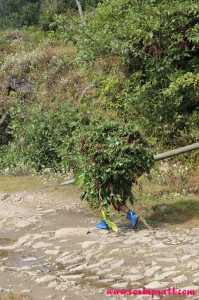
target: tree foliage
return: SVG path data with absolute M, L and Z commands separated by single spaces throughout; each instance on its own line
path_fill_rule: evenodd
M 75 0 L 14 0 L 16 1 L 10 0 L 0 0 L 0 19 L 2 19 L 1 26 L 5 28 L 10 27 L 19 28 L 25 26 L 30 26 L 40 24 L 44 30 L 50 30 L 50 25 L 54 20 L 55 15 L 57 14 L 59 15 L 64 13 L 68 10 L 76 12 L 79 11 Z M 94 8 L 100 0 L 81 0 L 82 5 L 84 9 Z
M 198 70 L 199 66 L 199 6 L 198 1 L 187 0 L 183 1 L 141 1 L 113 0 L 111 1 L 104 1 L 90 18 L 87 25 L 83 28 L 81 33 L 82 39 L 78 41 L 79 55 L 81 61 L 90 65 L 98 64 L 102 58 L 117 58 L 117 68 L 123 71 L 123 77 L 115 75 L 108 73 L 106 69 L 99 79 L 102 95 L 106 89 L 107 100 L 117 106 L 120 116 L 122 113 L 126 120 L 133 119 L 143 132 L 150 136 L 167 144 L 177 144 L 190 143 L 196 141 L 198 136 L 199 78 Z M 113 91 L 110 82 L 115 78 Z

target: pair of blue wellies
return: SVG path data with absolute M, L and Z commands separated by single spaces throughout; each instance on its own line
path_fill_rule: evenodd
M 129 209 L 126 215 L 127 219 L 130 220 L 132 228 L 135 229 L 137 225 L 138 221 L 138 215 L 132 211 L 130 210 Z M 105 229 L 109 230 L 110 229 L 107 223 L 103 220 L 101 220 L 100 223 L 99 223 L 95 226 L 100 229 Z

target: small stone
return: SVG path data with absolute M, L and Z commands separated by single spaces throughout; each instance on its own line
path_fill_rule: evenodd
M 199 236 L 199 228 L 193 228 L 190 233 L 190 235 L 195 236 Z
M 123 244 L 128 245 L 132 245 L 137 243 L 137 240 L 136 239 L 132 240 L 128 239 L 124 241 Z
M 23 271 L 27 271 L 31 270 L 31 267 L 29 266 L 24 266 L 18 269 L 21 271 L 22 270 Z
M 29 235 L 30 234 L 26 235 L 18 239 L 17 244 L 16 242 L 15 247 L 21 246 L 27 242 L 29 240 L 31 236 Z
M 58 250 L 45 250 L 45 254 L 50 255 L 55 255 L 55 256 L 59 254 L 60 251 Z
M 126 275 L 122 277 L 125 278 L 123 279 L 131 282 L 136 281 L 138 281 L 144 279 L 144 276 L 140 275 Z
M 159 275 L 156 275 L 155 278 L 157 280 L 162 280 L 172 275 L 176 274 L 176 271 L 170 271 L 163 273 Z
M 22 290 L 21 293 L 24 294 L 28 294 L 32 292 L 32 290 Z
M 140 236 L 147 237 L 145 236 L 150 236 L 151 232 L 150 231 L 146 229 L 147 230 L 144 229 L 140 231 L 139 230 L 137 234 Z
M 163 262 L 168 263 L 177 264 L 177 258 L 160 258 L 156 260 L 159 262 Z
M 102 264 L 101 261 L 100 262 L 93 264 L 89 265 L 87 268 L 88 270 L 92 269 L 91 270 L 96 268 L 101 267 Z M 102 269 L 102 271 L 103 271 L 103 270 Z
M 82 243 L 81 247 L 84 249 L 89 248 L 92 246 L 97 245 L 95 244 L 99 242 L 96 241 L 87 241 L 83 243 Z
M 48 296 L 44 298 L 50 300 L 54 299 L 54 296 L 52 295 L 48 295 L 50 296 Z
M 31 239 L 35 241 L 36 240 L 38 239 L 49 238 L 50 236 L 46 234 L 41 234 L 35 233 L 37 234 L 33 234 L 31 238 Z
M 167 287 L 169 284 L 169 282 L 164 282 L 154 281 L 150 283 L 146 285 L 145 284 L 145 288 L 151 289 L 155 289 L 159 288 L 158 289 Z
M 55 259 L 59 262 L 60 262 L 65 265 L 77 264 L 82 262 L 83 261 L 83 257 L 81 256 L 77 256 L 71 259 L 67 258 L 69 257 L 64 257 L 60 259 Z
M 89 276 L 84 278 L 86 279 L 84 280 L 98 280 L 99 278 L 99 276 Z
M 0 193 L 0 201 L 2 201 L 9 197 L 10 196 L 6 193 Z
M 68 251 L 63 252 L 60 256 L 60 258 L 62 258 L 70 254 Z
M 102 283 L 105 284 L 110 283 L 114 281 L 113 279 L 102 279 L 98 281 L 98 283 Z
M 13 290 L 11 289 L 4 289 L 4 292 L 9 294 L 13 293 Z
M 54 244 L 51 243 L 39 242 L 32 246 L 33 249 L 45 248 L 50 247 Z
M 186 277 L 188 276 L 182 275 L 174 278 L 173 277 L 173 282 L 177 284 L 182 282 L 187 281 L 188 278 Z
M 83 264 L 82 264 L 76 267 L 70 269 L 68 270 L 73 272 L 76 271 L 84 271 L 87 265 L 87 263 Z
M 181 257 L 180 260 L 181 262 L 185 262 L 186 260 L 190 259 L 191 256 L 189 255 L 185 255 Z
M 56 281 L 53 281 L 49 283 L 47 287 L 50 288 L 56 288 L 58 284 L 57 283 Z
M 137 249 L 136 254 L 143 254 L 143 257 L 146 252 L 146 250 L 147 249 L 143 248 L 138 250 Z
M 121 274 L 109 274 L 105 277 L 110 278 L 115 280 L 122 279 L 123 275 Z
M 181 287 L 181 290 L 191 290 L 196 292 L 197 290 L 198 292 L 199 287 L 197 286 L 188 286 L 186 287 Z
M 80 279 L 82 279 L 84 276 L 84 274 L 81 274 L 77 275 L 67 275 L 63 276 L 65 275 L 60 276 L 60 280 L 61 279 L 65 281 L 73 280 L 74 281 Z
M 120 251 L 120 249 L 114 249 L 110 251 L 109 254 L 110 255 L 114 253 L 116 253 Z
M 38 283 L 48 283 L 55 280 L 57 278 L 55 276 L 51 275 L 46 275 L 40 278 L 37 278 L 35 281 Z
M 48 209 L 50 210 L 42 211 L 44 213 L 56 213 L 56 210 L 54 209 Z
M 173 271 L 176 270 L 176 266 L 171 266 L 173 267 L 164 267 L 163 270 L 165 272 L 169 271 Z
M 115 289 L 124 289 L 128 287 L 129 285 L 129 283 L 127 282 L 123 282 L 125 283 L 117 283 L 112 285 L 112 288 Z
M 87 228 L 62 228 L 58 230 L 55 233 L 55 238 L 64 238 L 70 236 L 80 236 L 85 235 L 89 233 L 89 229 Z
M 15 226 L 18 228 L 24 228 L 30 226 L 32 223 L 30 221 L 24 220 L 22 220 L 18 222 Z
M 154 268 L 149 268 L 151 269 L 148 269 L 145 271 L 144 276 L 149 277 L 154 275 L 156 271 Z
M 161 242 L 157 243 L 156 244 L 152 246 L 152 250 L 156 250 L 166 248 L 166 245 Z
M 32 243 L 32 241 L 30 241 L 26 243 L 23 245 L 26 247 L 31 247 Z
M 124 259 L 122 259 L 112 264 L 111 265 L 111 269 L 113 269 L 121 267 L 124 263 Z
M 26 195 L 26 200 L 31 201 L 33 201 L 35 199 L 35 195 L 28 195 L 27 197 Z
M 199 269 L 199 265 L 197 263 L 193 262 L 189 262 L 187 265 L 187 269 L 188 268 L 193 271 L 195 271 Z
M 197 279 L 196 277 L 193 281 L 193 283 L 198 285 L 199 287 L 199 276 Z
M 33 257 L 30 257 L 22 259 L 24 262 L 28 262 L 37 261 L 37 258 Z

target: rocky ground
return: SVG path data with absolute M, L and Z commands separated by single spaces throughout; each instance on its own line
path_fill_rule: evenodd
M 73 187 L 68 185 L 64 198 L 58 191 L 40 190 L 9 195 L 4 193 L 0 193 L 0 292 L 11 292 L 15 294 L 26 295 L 32 299 L 38 300 L 43 299 L 55 299 L 59 300 L 70 299 L 107 299 L 106 290 L 131 290 L 145 287 L 149 289 L 164 289 L 168 287 L 174 287 L 198 291 L 199 287 L 199 228 L 186 229 L 178 227 L 173 231 L 164 226 L 148 230 L 141 225 L 137 231 L 131 230 L 128 223 L 125 219 L 119 223 L 121 231 L 117 233 L 109 231 L 98 230 L 94 227 L 98 220 L 94 214 L 85 209 Z M 164 299 L 199 299 L 199 293 L 194 296 L 165 296 Z M 119 296 L 111 295 L 110 299 L 130 299 L 129 295 L 123 295 Z M 151 296 L 131 295 L 132 299 L 151 299 Z M 152 299 L 162 299 L 162 296 L 156 296 Z

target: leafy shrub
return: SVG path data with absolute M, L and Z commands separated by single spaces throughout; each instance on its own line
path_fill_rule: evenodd
M 75 152 L 73 146 L 75 142 L 71 139 L 73 131 L 81 124 L 81 113 L 79 116 L 76 108 L 72 108 L 69 103 L 55 103 L 47 105 L 46 107 L 40 107 L 40 105 L 24 106 L 22 104 L 16 105 L 10 109 L 10 112 L 12 120 L 8 127 L 9 128 L 8 133 L 12 136 L 13 140 L 7 147 L 2 147 L 0 156 L 1 170 L 12 167 L 12 169 L 20 165 L 28 166 L 38 172 L 42 171 L 42 169 L 49 168 L 55 171 L 59 171 L 63 169 L 68 170 L 75 166 L 77 159 L 74 154 Z
M 148 172 L 153 164 L 153 157 L 152 153 L 149 149 L 146 142 L 138 131 L 131 125 L 120 122 L 112 121 L 107 121 L 102 118 L 90 123 L 79 139 L 80 145 L 80 153 L 83 160 L 83 172 L 81 176 L 83 181 L 83 187 L 82 198 L 88 201 L 92 208 L 103 208 L 107 213 L 109 204 L 113 203 L 117 206 L 119 203 L 123 203 L 128 199 L 132 201 L 133 200 L 133 196 L 131 192 L 132 184 L 135 183 L 137 178 L 141 176 L 144 172 Z
M 2 18 L 2 22 L 0 22 L 0 27 L 7 28 L 20 28 L 24 26 L 29 26 L 38 24 L 39 18 L 39 3 L 35 3 L 19 1 L 19 2 L 14 5 L 15 6 L 10 6 L 7 8 L 7 12 L 5 14 L 4 18 Z M 11 2 L 15 2 L 17 1 L 13 1 Z
M 55 0 L 57 1 L 51 0 L 44 0 L 41 5 L 40 10 L 40 24 L 42 28 L 42 30 L 47 31 L 52 30 L 56 30 L 56 26 L 50 26 L 54 21 L 55 18 L 57 14 L 61 14 L 65 12 L 66 10 L 66 6 L 63 0 Z
M 115 107 L 126 120 L 133 120 L 148 137 L 154 138 L 156 142 L 167 144 L 182 144 L 194 142 L 198 139 L 198 134 L 192 134 L 197 132 L 197 124 L 193 124 L 193 120 L 199 119 L 198 110 L 199 83 L 198 79 L 199 27 L 199 4 L 190 0 L 178 1 L 144 1 L 114 0 L 106 1 L 99 5 L 95 12 L 88 17 L 88 24 L 81 29 L 81 37 L 78 41 L 79 57 L 82 63 L 89 65 L 98 64 L 102 58 L 110 59 L 115 57 L 119 58 L 117 66 L 112 65 L 112 73 L 117 74 L 115 70 L 122 70 L 125 77 L 121 85 L 120 80 L 120 73 L 115 83 L 117 94 L 106 85 L 109 80 L 110 71 L 104 70 L 103 75 L 98 77 L 99 84 L 102 92 L 106 90 L 107 105 L 113 102 Z

